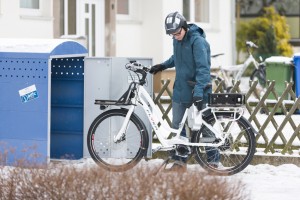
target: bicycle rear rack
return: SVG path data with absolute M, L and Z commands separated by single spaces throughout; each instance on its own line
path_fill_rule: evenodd
M 100 105 L 100 109 L 103 110 L 107 108 L 107 107 L 112 105 L 119 106 L 123 106 L 134 105 L 131 100 L 131 99 L 135 97 L 136 83 L 132 82 L 129 86 L 125 93 L 117 100 L 102 100 L 96 99 L 94 104 Z
M 100 100 L 96 99 L 94 103 L 94 104 L 99 105 L 100 105 L 100 109 L 103 110 L 107 108 L 109 106 L 127 106 L 132 105 L 134 104 L 130 101 L 123 102 L 118 100 Z

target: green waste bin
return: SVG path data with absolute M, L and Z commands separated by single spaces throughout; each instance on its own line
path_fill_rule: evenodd
M 275 83 L 275 90 L 278 95 L 281 96 L 286 87 L 285 82 L 286 81 L 288 82 L 293 81 L 292 76 L 293 78 L 292 58 L 280 56 L 274 56 L 270 57 L 265 60 L 266 66 L 266 80 L 273 81 L 274 79 Z M 275 96 L 271 93 L 268 97 L 268 99 L 275 99 Z M 284 99 L 289 100 L 289 96 Z

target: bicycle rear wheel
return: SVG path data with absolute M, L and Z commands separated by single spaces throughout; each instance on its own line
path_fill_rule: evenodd
M 210 115 L 204 120 L 208 123 L 215 129 L 224 132 L 230 132 L 229 137 L 225 140 L 225 144 L 221 145 L 222 146 L 216 148 L 210 147 L 195 147 L 195 158 L 198 163 L 204 168 L 208 171 L 218 175 L 232 175 L 237 173 L 241 171 L 248 166 L 252 159 L 254 155 L 256 146 L 255 138 L 252 127 L 248 121 L 243 117 L 242 117 L 237 120 L 233 120 L 234 114 L 232 113 L 215 113 L 218 120 L 217 123 L 213 114 Z M 215 135 L 206 127 L 202 126 L 200 130 L 194 133 L 192 141 L 196 143 L 202 142 L 206 139 L 208 135 Z M 218 160 L 218 159 L 214 159 L 214 156 L 219 156 L 219 163 L 212 163 L 208 160 Z
M 87 144 L 89 152 L 93 160 L 100 166 L 107 170 L 112 171 L 118 172 L 125 171 L 134 167 L 142 158 L 146 153 L 148 148 L 149 140 L 147 130 L 145 126 L 138 116 L 133 113 L 128 124 L 125 134 L 119 142 L 114 142 L 114 137 L 120 129 L 125 119 L 128 109 L 113 109 L 113 110 L 109 110 L 99 115 L 92 123 L 89 129 L 87 139 Z

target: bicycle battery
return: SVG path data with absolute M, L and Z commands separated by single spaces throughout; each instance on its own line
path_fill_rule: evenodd
M 213 94 L 209 94 L 209 100 L 208 105 L 211 107 L 236 107 L 240 106 L 245 105 L 245 94 L 235 93 L 211 93 Z

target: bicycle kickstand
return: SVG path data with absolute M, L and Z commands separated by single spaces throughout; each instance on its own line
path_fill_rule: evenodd
M 157 175 L 159 171 L 160 171 L 163 166 L 164 166 L 165 169 L 167 165 L 171 159 L 170 157 L 166 159 L 162 164 L 153 174 L 153 175 Z

